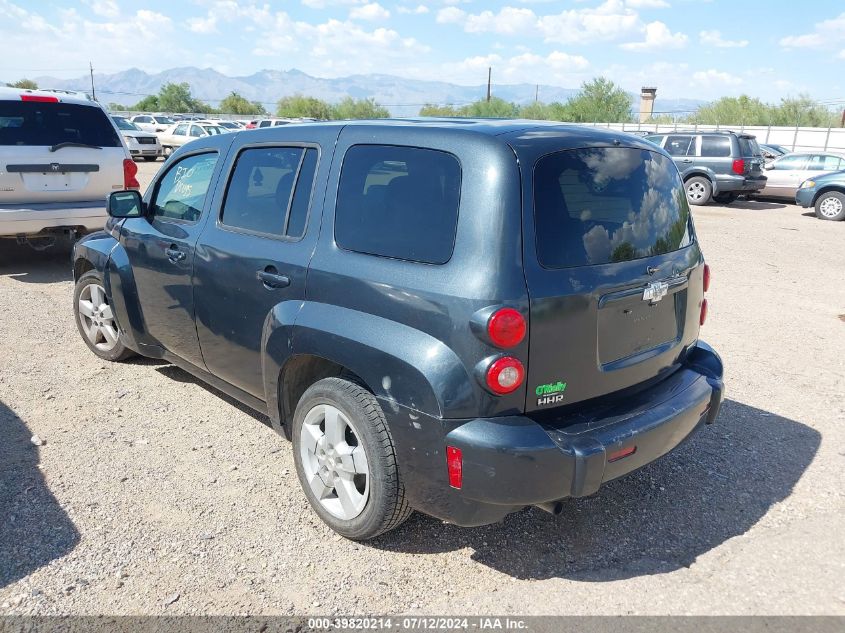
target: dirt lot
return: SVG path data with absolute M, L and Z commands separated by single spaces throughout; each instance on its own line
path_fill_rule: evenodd
M 530 508 L 488 528 L 460 529 L 417 514 L 397 531 L 366 545 L 337 538 L 315 518 L 297 484 L 289 444 L 275 435 L 262 418 L 173 367 L 143 360 L 113 366 L 94 358 L 77 335 L 71 311 L 72 283 L 67 253 L 0 253 L 0 400 L 0 613 L 390 613 L 414 611 L 434 613 L 728 614 L 845 613 L 845 357 L 845 223 L 820 222 L 794 206 L 779 203 L 743 202 L 694 210 L 698 231 L 713 271 L 709 318 L 702 335 L 723 354 L 729 395 L 718 422 L 674 454 L 628 478 L 606 486 L 593 498 L 570 502 L 558 519 Z M 147 177 L 161 164 L 139 165 Z M 34 433 L 47 442 L 39 448 L 29 441 Z

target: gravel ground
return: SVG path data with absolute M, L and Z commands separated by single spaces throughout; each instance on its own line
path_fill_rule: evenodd
M 702 335 L 723 354 L 729 395 L 718 422 L 669 457 L 605 488 L 592 498 L 570 502 L 558 519 L 531 508 L 485 528 L 462 529 L 419 515 L 377 541 L 359 545 L 334 536 L 311 512 L 297 482 L 288 442 L 273 433 L 264 419 L 170 365 L 144 360 L 108 365 L 89 353 L 76 331 L 71 310 L 72 284 L 67 252 L 36 254 L 0 245 L 0 467 L 0 613 L 55 614 L 517 613 L 526 614 L 845 614 L 845 549 L 845 424 L 845 223 L 820 222 L 796 207 L 779 203 L 742 202 L 694 209 L 698 231 L 713 272 L 709 318 Z M 146 181 L 161 163 L 138 165 Z

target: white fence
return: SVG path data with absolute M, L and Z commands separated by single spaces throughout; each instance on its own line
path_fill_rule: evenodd
M 669 133 L 679 131 L 698 131 L 731 130 L 750 134 L 756 136 L 759 143 L 770 143 L 780 145 L 793 151 L 822 151 L 827 150 L 845 152 L 845 128 L 780 127 L 770 126 L 759 126 L 701 125 L 632 123 L 618 124 L 597 123 L 586 125 L 629 132 L 642 131 L 657 133 Z

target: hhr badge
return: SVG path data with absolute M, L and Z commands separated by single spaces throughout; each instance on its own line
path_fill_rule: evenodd
M 644 290 L 642 299 L 651 303 L 655 303 L 661 300 L 668 292 L 668 283 L 661 281 L 648 283 Z

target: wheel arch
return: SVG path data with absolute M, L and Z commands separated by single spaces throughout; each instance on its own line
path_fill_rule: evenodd
M 819 198 L 826 193 L 835 192 L 845 195 L 845 187 L 838 185 L 834 184 L 832 185 L 828 185 L 820 189 L 815 195 L 812 200 L 812 206 L 815 206 Z

